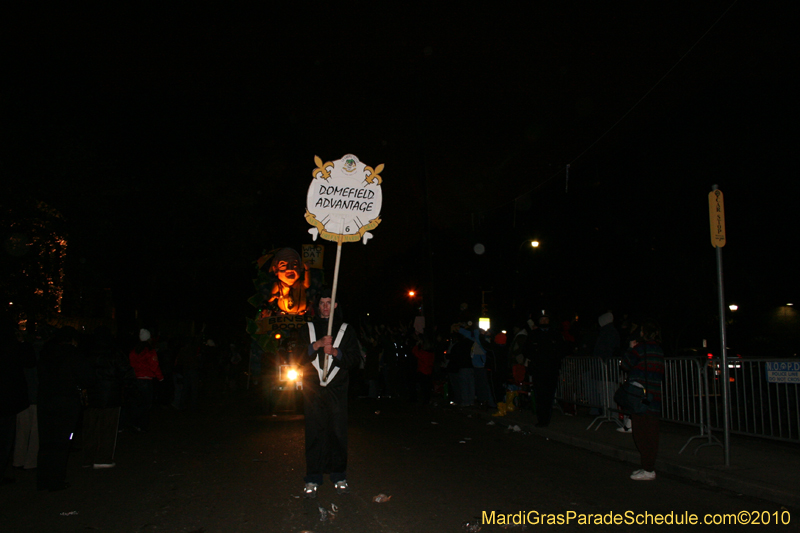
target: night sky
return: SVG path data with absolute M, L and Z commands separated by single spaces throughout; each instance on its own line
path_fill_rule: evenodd
M 591 320 L 605 310 L 657 316 L 690 344 L 714 333 L 716 307 L 715 258 L 709 235 L 707 193 L 718 183 L 725 195 L 728 241 L 723 253 L 727 296 L 755 316 L 798 298 L 796 276 L 795 169 L 790 158 L 796 147 L 795 51 L 787 13 L 751 1 L 655 5 L 600 2 L 485 9 L 367 5 L 244 10 L 211 1 L 145 11 L 112 3 L 79 13 L 70 6 L 61 12 L 32 8 L 5 20 L 7 66 L 0 89 L 4 135 L 2 153 L 4 227 L 34 200 L 61 211 L 68 238 L 66 308 L 77 308 L 73 295 L 111 287 L 118 314 L 151 322 L 179 317 L 237 329 L 254 310 L 245 302 L 252 293 L 253 263 L 265 249 L 311 243 L 303 213 L 315 155 L 330 161 L 352 152 L 369 165 L 384 164 L 382 221 L 369 245 L 345 244 L 340 292 L 352 316 L 369 312 L 383 319 L 410 319 L 414 306 L 403 295 L 410 287 L 421 291 L 437 323 L 449 323 L 463 300 L 477 313 L 483 290 L 492 313 L 509 326 L 530 308 L 548 307 L 561 314 L 577 312 Z M 535 252 L 523 246 L 532 237 L 543 243 Z M 331 278 L 335 245 L 326 250 Z

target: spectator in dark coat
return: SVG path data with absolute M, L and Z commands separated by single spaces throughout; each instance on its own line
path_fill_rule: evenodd
M 550 326 L 550 317 L 544 310 L 538 321 L 538 328 L 532 331 L 529 335 L 523 351 L 530 363 L 536 407 L 537 419 L 536 427 L 547 427 L 551 421 L 553 403 L 556 393 L 561 360 L 564 354 L 564 343 L 560 332 Z
M 88 404 L 84 412 L 83 423 L 83 465 L 87 467 L 92 466 L 96 469 L 116 466 L 113 460 L 119 421 L 120 410 L 122 405 L 126 378 L 131 382 L 135 377 L 125 354 L 114 345 L 110 331 L 103 326 L 95 331 L 93 345 L 86 357 L 85 378 Z
M 2 321 L 0 335 L 0 452 L 2 459 L 2 484 L 12 483 L 14 479 L 13 470 L 11 466 L 15 439 L 17 414 L 25 410 L 29 405 L 27 386 L 24 371 L 22 344 L 16 340 L 14 327 L 12 322 L 7 319 Z
M 54 491 L 67 488 L 66 473 L 72 434 L 76 429 L 81 410 L 81 392 L 82 387 L 81 372 L 83 360 L 77 347 L 77 332 L 73 327 L 65 326 L 60 329 L 53 338 L 42 349 L 39 361 L 39 373 L 38 416 L 40 444 L 37 473 L 37 489 Z

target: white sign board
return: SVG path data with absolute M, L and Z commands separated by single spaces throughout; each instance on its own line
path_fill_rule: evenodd
M 378 165 L 375 169 L 360 162 L 356 156 L 349 154 L 339 160 L 323 163 L 321 159 L 315 156 L 316 167 L 313 172 L 313 179 L 308 190 L 307 199 L 306 220 L 313 226 L 309 231 L 315 241 L 319 235 L 326 240 L 337 242 L 354 242 L 362 239 L 365 245 L 372 235 L 369 231 L 375 229 L 381 221 L 380 214 L 382 203 L 381 183 L 382 179 L 379 174 L 383 169 L 383 165 Z
M 791 383 L 800 384 L 800 362 L 784 361 L 779 362 L 769 362 L 765 363 L 765 366 L 768 382 L 773 383 Z

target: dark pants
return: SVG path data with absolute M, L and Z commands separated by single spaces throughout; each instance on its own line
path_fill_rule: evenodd
M 332 483 L 346 479 L 347 459 L 347 386 L 337 386 L 337 389 L 320 388 L 315 390 L 310 387 L 304 387 L 305 405 L 305 450 L 307 470 L 304 482 L 322 484 L 323 474 L 328 473 Z
M 660 418 L 657 414 L 649 414 L 639 415 L 634 414 L 630 416 L 634 442 L 641 456 L 641 465 L 643 470 L 648 471 L 654 471 L 655 464 L 659 445 L 659 436 Z
M 83 424 L 83 465 L 104 464 L 112 464 L 118 427 L 119 407 L 110 408 L 89 408 L 84 411 Z
M 416 372 L 416 380 L 418 385 L 420 397 L 419 398 L 422 404 L 426 405 L 430 403 L 431 393 L 433 385 L 432 375 Z
M 453 372 L 448 372 L 448 377 L 450 388 L 449 401 L 456 404 L 460 405 L 462 402 L 463 393 L 461 384 L 458 375 L 458 371 Z
M 550 422 L 552 415 L 552 409 L 558 382 L 558 372 L 550 370 L 539 370 L 535 369 L 532 377 L 537 417 L 537 424 L 541 426 L 547 426 Z
M 135 395 L 132 399 L 131 410 L 131 424 L 135 427 L 144 430 L 149 427 L 150 413 L 153 403 L 153 380 L 149 379 L 136 379 L 136 390 Z
M 1 477 L 6 477 L 13 472 L 10 468 L 12 460 L 15 443 L 17 414 L 5 414 L 0 416 L 0 454 L 2 454 L 2 472 L 0 472 Z
M 174 399 L 172 405 L 179 409 L 189 408 L 193 410 L 198 408 L 200 388 L 199 370 L 195 368 L 188 368 L 181 371 L 182 373 L 175 372 L 174 377 Z
M 40 402 L 38 416 L 40 445 L 37 463 L 37 489 L 42 490 L 57 490 L 65 487 L 65 483 L 68 458 L 71 445 L 71 435 L 76 430 L 81 407 L 78 399 L 64 398 L 55 400 L 52 405 Z
M 486 368 L 474 368 L 476 397 L 479 402 L 484 403 L 489 407 L 496 408 L 497 406 L 492 393 L 492 387 L 490 384 Z

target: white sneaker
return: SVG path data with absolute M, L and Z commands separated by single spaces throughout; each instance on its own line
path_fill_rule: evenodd
M 634 480 L 656 480 L 656 473 L 653 471 L 636 470 L 630 477 Z
M 346 494 L 350 492 L 350 490 L 346 480 L 344 480 L 336 482 L 334 486 L 337 493 L 340 494 Z
M 314 483 L 306 483 L 303 490 L 303 496 L 306 498 L 312 498 L 310 499 L 316 498 L 317 494 L 318 484 Z

